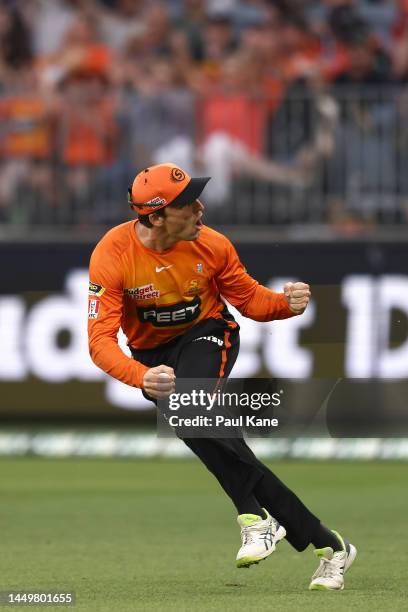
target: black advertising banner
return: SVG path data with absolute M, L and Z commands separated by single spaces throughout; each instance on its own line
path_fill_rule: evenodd
M 237 244 L 237 250 L 249 273 L 264 284 L 279 292 L 287 280 L 301 280 L 311 284 L 313 299 L 304 315 L 287 321 L 260 323 L 246 319 L 231 308 L 241 326 L 241 352 L 232 374 L 236 378 L 288 379 L 307 382 L 311 387 L 341 378 L 371 380 L 370 390 L 377 384 L 386 383 L 370 402 L 381 396 L 381 409 L 389 410 L 397 389 L 398 398 L 408 397 L 408 244 L 359 242 L 275 243 L 266 244 Z M 155 412 L 139 391 L 115 381 L 98 370 L 89 358 L 86 338 L 88 279 L 87 267 L 93 245 L 88 243 L 10 244 L 0 244 L 2 267 L 0 293 L 0 419 L 74 418 L 85 419 L 153 420 Z M 120 333 L 119 342 L 126 352 L 126 338 Z

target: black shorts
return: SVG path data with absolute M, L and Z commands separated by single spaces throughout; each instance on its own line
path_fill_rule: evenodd
M 182 335 L 156 348 L 150 349 L 131 349 L 133 358 L 147 366 L 154 367 L 162 364 L 173 368 L 177 377 L 182 378 L 223 378 L 228 377 L 237 358 L 239 350 L 239 327 L 237 323 L 221 319 L 210 318 L 200 322 Z

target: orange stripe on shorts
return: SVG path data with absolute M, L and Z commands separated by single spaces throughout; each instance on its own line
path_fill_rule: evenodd
M 231 347 L 231 343 L 229 342 L 230 332 L 231 331 L 225 331 L 224 334 L 224 348 L 222 352 L 221 366 L 220 369 L 219 376 L 221 379 L 224 375 L 225 369 L 225 365 L 227 361 L 227 350 Z

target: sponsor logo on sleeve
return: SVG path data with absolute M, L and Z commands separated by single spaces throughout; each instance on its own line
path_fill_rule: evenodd
M 125 288 L 124 291 L 125 295 L 127 295 L 135 299 L 142 300 L 148 300 L 155 299 L 160 297 L 160 291 L 156 289 L 152 283 L 146 285 L 134 288 Z
M 90 281 L 89 284 L 89 294 L 93 296 L 99 297 L 102 296 L 105 291 L 105 288 L 101 285 L 94 283 Z
M 91 319 L 96 319 L 98 316 L 100 305 L 100 300 L 96 299 L 89 299 L 88 302 L 88 318 Z

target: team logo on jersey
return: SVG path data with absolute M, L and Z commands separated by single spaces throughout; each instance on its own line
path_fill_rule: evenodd
M 96 319 L 98 316 L 100 305 L 100 300 L 96 299 L 89 299 L 88 302 L 88 318 L 91 319 Z
M 197 263 L 196 268 L 197 273 L 202 273 L 203 271 L 203 264 L 201 263 Z
M 192 301 L 186 302 L 180 302 L 176 304 L 154 308 L 138 308 L 137 313 L 139 318 L 142 323 L 150 323 L 155 327 L 168 327 L 183 324 L 195 320 L 200 314 L 201 299 L 197 295 Z
M 102 296 L 105 291 L 104 287 L 98 284 L 94 283 L 90 281 L 89 284 L 89 294 L 98 297 Z
M 125 294 L 130 296 L 133 298 L 141 300 L 146 300 L 155 299 L 160 297 L 160 291 L 156 289 L 152 283 L 146 285 L 134 288 L 125 288 L 124 291 Z
M 184 285 L 184 295 L 197 295 L 201 294 L 204 290 L 200 285 L 200 283 L 199 279 L 193 279 L 189 281 Z

